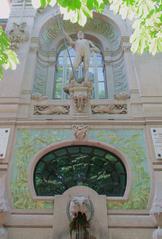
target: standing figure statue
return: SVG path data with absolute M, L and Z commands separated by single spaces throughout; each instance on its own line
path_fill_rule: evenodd
M 84 69 L 84 81 L 87 82 L 89 77 L 89 71 L 90 59 L 90 55 L 91 51 L 95 51 L 96 53 L 100 53 L 100 50 L 89 40 L 84 38 L 84 33 L 81 31 L 80 30 L 77 34 L 78 39 L 76 41 L 72 40 L 72 39 L 63 29 L 63 31 L 68 42 L 70 46 L 74 48 L 76 51 L 76 56 L 73 63 L 74 75 L 76 71 L 76 70 L 83 61 Z M 70 75 L 70 83 L 73 78 L 73 72 L 71 72 Z

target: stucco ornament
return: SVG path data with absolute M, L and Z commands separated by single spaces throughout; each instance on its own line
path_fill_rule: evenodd
M 9 32 L 9 36 L 11 43 L 11 49 L 16 50 L 18 50 L 20 46 L 20 44 L 26 41 L 28 41 L 29 37 L 29 35 L 28 33 L 25 29 L 27 25 L 24 21 L 23 23 L 19 24 L 15 23 L 14 22 L 12 28 Z
M 37 115 L 50 115 L 57 114 L 55 115 L 64 114 L 68 114 L 69 112 L 69 106 L 67 105 L 35 105 L 34 108 L 34 113 L 32 114 Z
M 91 107 L 93 115 L 94 114 L 106 114 L 104 113 L 111 114 L 126 114 L 127 112 L 127 105 L 125 104 L 109 104 L 105 105 L 92 105 Z
M 74 131 L 74 135 L 77 140 L 84 140 L 87 134 L 88 126 L 86 125 L 73 125 L 72 128 Z
M 67 214 L 70 221 L 76 216 L 79 212 L 86 215 L 88 221 L 91 220 L 92 217 L 94 212 L 93 206 L 91 200 L 87 197 L 80 195 L 78 196 L 74 196 L 69 202 L 67 206 Z

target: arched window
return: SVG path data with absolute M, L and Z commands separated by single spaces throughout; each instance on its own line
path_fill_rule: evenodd
M 34 185 L 37 196 L 53 196 L 59 194 L 61 194 L 70 187 L 79 185 L 88 186 L 96 191 L 97 193 L 102 194 L 109 196 L 123 196 L 126 188 L 127 176 L 125 167 L 123 163 L 117 156 L 112 153 L 101 148 L 90 146 L 77 145 L 73 146 L 63 147 L 52 151 L 43 156 L 37 163 L 34 172 Z
M 92 80 L 94 88 L 92 98 L 101 99 L 103 98 L 107 98 L 107 87 L 106 83 L 105 70 L 103 57 L 101 53 L 97 53 L 93 52 L 91 54 L 90 60 L 89 75 L 89 79 Z M 72 69 L 69 57 L 67 50 L 64 46 L 59 52 L 57 56 L 57 60 L 55 74 L 54 94 L 54 98 L 57 99 L 63 99 L 67 98 L 67 96 L 64 92 L 63 87 L 68 83 L 69 79 L 69 74 Z M 75 55 L 75 50 L 69 46 L 68 50 L 69 48 L 70 57 L 72 61 L 73 62 Z M 78 78 L 82 76 L 82 66 L 80 66 L 77 73 L 78 77 Z

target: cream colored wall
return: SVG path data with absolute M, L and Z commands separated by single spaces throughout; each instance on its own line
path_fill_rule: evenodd
M 159 53 L 158 55 L 152 56 L 149 54 L 145 54 L 141 56 L 135 56 L 135 61 L 137 72 L 139 82 L 139 86 L 140 92 L 142 97 L 162 97 L 162 54 Z

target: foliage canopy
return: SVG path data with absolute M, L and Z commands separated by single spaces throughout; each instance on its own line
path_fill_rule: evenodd
M 118 14 L 124 19 L 130 20 L 132 24 L 133 32 L 130 38 L 132 52 L 141 54 L 146 51 L 154 55 L 158 52 L 162 52 L 162 0 L 32 0 L 33 6 L 36 8 L 44 8 L 49 5 L 53 6 L 57 3 L 60 7 L 60 11 L 63 16 L 63 20 L 69 20 L 74 23 L 77 22 L 82 26 L 85 25 L 88 17 L 93 18 L 93 11 L 101 13 L 104 11 L 105 7 L 109 6 L 110 10 L 112 10 L 114 14 Z M 19 63 L 17 56 L 10 48 L 10 43 L 9 39 L 6 34 L 0 26 L 0 79 L 4 78 L 3 77 L 3 70 L 8 68 L 15 69 L 17 64 Z
M 60 7 L 60 11 L 63 15 L 64 20 L 69 20 L 72 22 L 78 22 L 82 26 L 86 25 L 87 17 L 93 17 L 93 11 L 97 12 L 102 13 L 108 4 L 111 11 L 112 10 L 114 14 L 118 14 L 124 19 L 130 20 L 132 24 L 133 32 L 130 38 L 131 45 L 132 45 L 131 49 L 133 53 L 137 53 L 141 54 L 146 51 L 154 55 L 158 52 L 162 52 L 162 0 L 32 0 L 33 4 L 37 7 L 45 8 L 48 4 L 53 6 L 57 3 Z
M 3 30 L 1 26 L 0 27 L 0 80 L 3 79 L 3 70 L 9 68 L 14 70 L 15 68 L 16 70 L 16 66 L 19 62 L 16 53 L 10 49 L 10 41 L 8 37 L 4 31 Z

